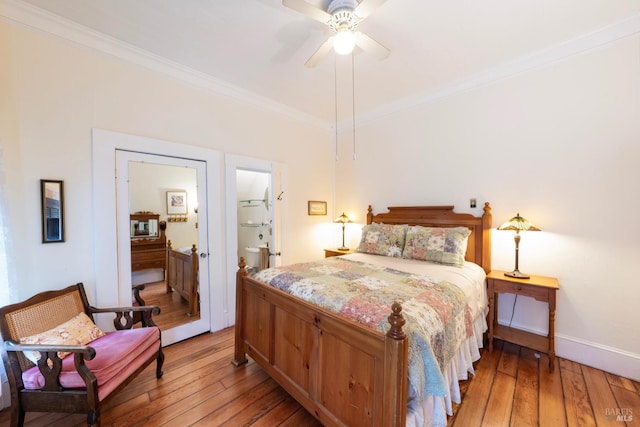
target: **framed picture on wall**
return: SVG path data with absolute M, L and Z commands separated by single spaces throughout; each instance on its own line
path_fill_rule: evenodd
M 186 215 L 188 211 L 187 210 L 187 191 L 167 191 L 167 215 Z
M 63 180 L 56 180 L 40 179 L 41 193 L 41 206 L 42 228 L 42 243 L 49 243 L 64 242 L 64 201 Z
M 327 202 L 325 201 L 309 201 L 308 204 L 308 215 L 327 215 Z

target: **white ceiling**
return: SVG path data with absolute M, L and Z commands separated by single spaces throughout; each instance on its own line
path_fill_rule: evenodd
M 308 69 L 303 65 L 329 35 L 325 26 L 283 6 L 280 0 L 23 0 L 28 3 L 231 85 L 332 124 L 335 116 L 334 63 L 338 74 L 338 109 L 341 120 L 352 116 L 351 57 L 338 57 L 336 62 L 332 52 L 316 68 Z M 391 53 L 387 59 L 380 61 L 355 48 L 354 62 L 356 116 L 380 111 L 391 105 L 407 105 L 454 87 L 460 87 L 484 74 L 542 52 L 551 52 L 570 41 L 630 20 L 637 26 L 637 17 L 640 12 L 640 0 L 388 0 L 357 27 L 390 49 Z M 327 0 L 307 0 L 311 4 L 326 8 Z

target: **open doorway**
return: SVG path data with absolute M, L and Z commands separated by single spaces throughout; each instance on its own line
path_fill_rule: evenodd
M 269 266 L 281 265 L 286 254 L 286 225 L 287 166 L 273 162 L 242 156 L 226 154 L 225 161 L 226 248 L 227 257 L 226 304 L 228 309 L 225 313 L 225 323 L 232 326 L 235 322 L 236 276 L 239 258 L 256 253 L 250 249 L 269 244 Z
M 270 198 L 271 174 L 266 172 L 237 169 L 236 174 L 237 186 L 236 184 L 237 194 L 238 252 L 237 256 L 243 256 L 249 268 L 256 269 L 260 263 L 260 248 L 266 247 L 270 249 L 274 248 L 273 239 L 273 233 L 272 202 Z

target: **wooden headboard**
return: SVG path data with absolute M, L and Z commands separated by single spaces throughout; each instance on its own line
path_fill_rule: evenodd
M 465 259 L 479 265 L 488 273 L 491 269 L 491 235 L 492 217 L 490 203 L 486 202 L 483 209 L 483 214 L 480 218 L 473 215 L 453 212 L 454 206 L 422 206 L 400 207 L 388 207 L 388 212 L 373 215 L 371 204 L 368 208 L 367 224 L 376 223 L 420 225 L 430 227 L 456 227 L 463 226 L 471 229 Z

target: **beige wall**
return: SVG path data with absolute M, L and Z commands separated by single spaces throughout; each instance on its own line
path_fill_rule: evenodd
M 560 283 L 556 333 L 559 355 L 640 380 L 640 315 L 636 307 L 640 294 L 634 272 L 640 255 L 638 230 L 634 225 L 640 205 L 640 170 L 635 164 L 640 156 L 640 37 L 630 37 L 598 49 L 369 123 L 358 128 L 358 159 L 351 161 L 350 129 L 340 135 L 340 161 L 335 162 L 330 132 L 271 112 L 259 110 L 192 88 L 165 76 L 8 24 L 0 23 L 0 52 L 3 66 L 0 75 L 1 134 L 6 171 L 8 211 L 21 298 L 45 288 L 55 288 L 78 280 L 94 282 L 93 232 L 100 224 L 92 224 L 91 128 L 95 127 L 276 161 L 288 165 L 289 186 L 287 219 L 291 248 L 287 263 L 317 258 L 325 246 L 337 246 L 340 236 L 329 218 L 344 210 L 362 223 L 368 203 L 378 211 L 395 204 L 455 204 L 460 210 L 480 214 L 480 209 L 467 209 L 470 197 L 493 203 L 495 227 L 518 212 L 541 227 L 544 232 L 524 234 L 521 246 L 521 271 L 559 277 Z M 66 180 L 67 243 L 40 245 L 38 182 L 41 177 Z M 546 328 L 546 310 L 543 304 L 519 298 L 512 323 L 538 331 Z M 510 232 L 493 232 L 493 267 L 507 269 L 513 268 L 513 241 Z M 329 200 L 329 217 L 307 217 L 306 200 Z M 503 298 L 501 319 L 508 322 L 513 299 Z M 358 224 L 347 227 L 347 238 L 353 244 L 359 236 Z
M 91 128 L 97 128 L 203 147 L 287 164 L 289 180 L 287 199 L 290 234 L 304 236 L 312 235 L 319 219 L 306 216 L 306 200 L 318 198 L 331 201 L 333 157 L 330 131 L 307 124 L 302 124 L 276 113 L 246 106 L 229 99 L 204 92 L 159 74 L 23 28 L 0 22 L 2 64 L 0 105 L 4 114 L 0 134 L 5 159 L 9 226 L 14 240 L 13 253 L 17 254 L 13 267 L 18 278 L 19 299 L 25 298 L 43 289 L 56 288 L 79 281 L 85 282 L 91 295 L 95 279 L 94 230 L 101 226 L 92 222 L 92 199 L 92 177 Z M 39 191 L 40 178 L 62 179 L 65 183 L 66 243 L 41 245 Z M 322 256 L 322 244 L 291 238 L 288 259 L 293 262 Z
M 558 277 L 560 284 L 556 329 L 558 354 L 568 358 L 640 378 L 640 312 L 637 307 L 640 295 L 636 272 L 640 257 L 640 233 L 635 225 L 640 209 L 640 168 L 637 164 L 640 154 L 640 37 L 636 35 L 587 53 L 422 106 L 358 128 L 358 161 L 337 162 L 336 209 L 363 215 L 367 204 L 373 204 L 375 211 L 383 211 L 387 206 L 413 204 L 454 204 L 459 211 L 479 214 L 484 201 L 492 202 L 495 228 L 518 212 L 545 231 L 523 234 L 520 249 L 520 271 Z M 547 329 L 546 304 L 519 297 L 512 324 L 535 330 Z M 493 268 L 509 270 L 515 266 L 513 233 L 493 230 Z M 351 136 L 348 132 L 340 137 L 341 158 L 350 158 Z M 501 320 L 510 321 L 513 298 L 502 298 Z M 469 198 L 478 198 L 478 209 L 469 209 Z M 356 229 L 350 238 L 359 237 Z

